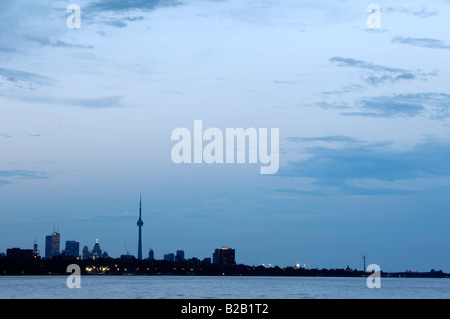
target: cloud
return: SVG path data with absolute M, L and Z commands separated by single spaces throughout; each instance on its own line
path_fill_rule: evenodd
M 37 38 L 52 35 L 53 38 L 62 37 L 70 31 L 65 25 L 68 14 L 66 10 L 68 4 L 61 1 L 44 0 L 40 1 L 6 0 L 0 1 L 0 47 L 5 48 L 4 53 L 14 59 L 14 53 L 19 52 L 31 58 L 37 57 L 39 53 L 34 48 L 30 46 L 30 38 Z
M 44 179 L 49 178 L 49 177 L 48 173 L 36 171 L 20 170 L 0 170 L 0 185 L 12 184 L 17 180 L 25 180 Z
M 380 65 L 378 65 L 363 61 L 350 58 L 337 57 L 333 57 L 328 60 L 333 64 L 336 64 L 337 66 L 346 67 L 353 67 L 361 69 L 365 69 L 373 71 L 379 71 L 395 73 L 401 73 L 405 72 L 405 70 L 397 68 L 393 68 Z
M 394 83 L 398 82 L 402 80 L 412 80 L 417 79 L 415 75 L 411 73 L 404 73 L 394 76 L 383 75 L 381 76 L 368 76 L 365 80 L 366 84 L 376 85 L 386 83 Z
M 117 12 L 124 12 L 134 10 L 150 11 L 158 8 L 165 7 L 169 7 L 178 6 L 184 4 L 180 1 L 176 0 L 100 0 L 89 3 L 86 7 L 87 12 L 90 10 L 100 12 L 108 11 Z
M 350 115 L 377 117 L 386 117 L 390 118 L 395 117 L 407 117 L 424 116 L 433 119 L 442 119 L 450 116 L 450 95 L 443 93 L 410 93 L 391 96 L 382 96 L 362 99 L 357 102 L 357 107 L 361 110 L 357 112 L 347 112 L 341 114 L 352 116 Z
M 0 68 L 0 77 L 2 77 L 9 82 L 15 83 L 20 81 L 30 83 L 42 85 L 48 85 L 55 81 L 49 77 L 34 73 L 19 70 L 3 68 Z
M 372 117 L 383 117 L 387 118 L 398 117 L 414 117 L 422 114 L 425 109 L 422 105 L 414 103 L 416 101 L 410 101 L 406 100 L 401 97 L 397 96 L 398 97 L 376 97 L 367 99 L 363 99 L 358 102 L 358 107 L 362 110 L 357 112 L 345 112 L 341 114 L 349 116 L 353 115 Z
M 77 105 L 82 106 L 88 108 L 102 108 L 119 107 L 120 105 L 120 101 L 121 101 L 123 97 L 121 96 L 111 96 L 109 97 L 97 99 L 72 99 L 66 100 L 66 104 Z
M 380 96 L 360 98 L 351 105 L 347 104 L 334 104 L 326 102 L 318 102 L 314 105 L 326 109 L 338 109 L 343 110 L 341 114 L 347 116 L 359 116 L 384 118 L 407 117 L 414 117 L 421 116 L 436 120 L 441 120 L 450 117 L 450 94 L 442 93 L 432 93 L 417 93 L 401 94 L 389 96 Z
M 405 44 L 410 45 L 428 48 L 435 49 L 450 49 L 450 45 L 440 40 L 429 38 L 422 38 L 396 37 L 391 40 L 392 44 L 393 43 Z
M 419 71 L 415 72 L 399 68 L 395 68 L 381 65 L 379 65 L 364 61 L 350 58 L 337 57 L 333 57 L 329 59 L 330 63 L 340 67 L 346 67 L 358 69 L 372 71 L 369 73 L 365 72 L 362 76 L 363 80 L 366 84 L 375 86 L 381 84 L 388 83 L 392 84 L 400 81 L 407 80 L 413 80 L 421 77 L 421 78 L 433 75 L 436 73 L 430 73 L 426 74 Z
M 29 36 L 31 37 L 27 37 L 27 40 L 38 43 L 38 44 L 42 46 L 46 46 L 58 48 L 77 48 L 90 49 L 95 48 L 91 45 L 87 46 L 76 44 L 68 43 L 60 40 L 52 41 L 47 37 L 33 37 Z
M 420 10 L 422 11 L 414 11 L 413 14 L 414 16 L 422 18 L 426 18 L 438 15 L 438 12 L 436 11 L 427 11 L 424 9 Z
M 79 106 L 87 108 L 97 108 L 99 109 L 104 108 L 108 108 L 121 107 L 122 96 L 113 96 L 102 98 L 79 99 L 73 98 L 64 98 L 42 97 L 38 97 L 22 96 L 18 97 L 13 95 L 13 98 L 16 98 L 30 102 L 36 103 L 55 104 L 71 105 L 75 106 Z
M 142 12 L 150 12 L 161 8 L 176 7 L 185 4 L 181 1 L 175 0 L 97 0 L 89 2 L 86 6 L 83 7 L 83 16 L 85 21 L 92 25 L 94 24 L 110 26 L 116 28 L 126 28 L 130 22 L 142 21 L 146 18 L 142 16 Z M 132 16 L 135 14 L 139 14 L 140 15 Z
M 348 136 L 336 135 L 332 135 L 334 136 L 311 137 L 288 137 L 287 140 L 293 142 L 318 142 L 316 141 L 323 142 L 358 142 L 360 141 L 356 139 Z
M 18 50 L 10 48 L 4 47 L 0 47 L 0 53 L 17 53 L 18 51 Z
M 438 11 L 427 11 L 427 10 L 423 8 L 419 11 L 413 11 L 407 8 L 403 7 L 395 7 L 397 8 L 391 7 L 389 7 L 382 10 L 385 13 L 397 12 L 405 14 L 410 14 L 416 17 L 422 18 L 426 18 L 438 15 Z
M 104 21 L 103 24 L 111 26 L 118 28 L 123 28 L 127 26 L 128 25 L 124 22 L 120 20 L 107 20 L 109 21 Z
M 145 18 L 141 16 L 136 16 L 138 17 L 126 17 L 119 19 L 110 19 L 110 18 L 102 20 L 101 22 L 102 24 L 107 25 L 118 28 L 124 28 L 128 26 L 128 22 L 141 21 L 145 19 Z
M 86 45 L 73 44 L 58 40 L 51 45 L 52 47 L 61 48 L 74 48 L 91 49 L 95 47 L 91 45 L 84 46 Z
M 291 137 L 289 140 L 304 143 L 304 152 L 312 155 L 297 161 L 290 161 L 287 165 L 280 168 L 278 175 L 284 177 L 293 177 L 310 178 L 316 181 L 315 186 L 321 186 L 310 192 L 320 194 L 326 192 L 334 192 L 342 194 L 392 194 L 416 192 L 423 188 L 432 189 L 436 187 L 433 183 L 438 180 L 440 186 L 445 179 L 446 188 L 450 188 L 450 146 L 448 142 L 426 141 L 417 145 L 410 149 L 399 151 L 386 146 L 390 145 L 390 141 L 375 143 L 354 140 L 351 136 L 347 138 L 353 143 L 328 146 L 307 145 L 316 140 L 338 141 L 346 140 L 345 136 L 331 137 L 305 138 Z M 287 189 L 279 189 L 278 192 L 309 193 L 309 190 Z M 408 181 L 427 181 L 427 185 L 416 184 L 414 188 L 410 187 Z

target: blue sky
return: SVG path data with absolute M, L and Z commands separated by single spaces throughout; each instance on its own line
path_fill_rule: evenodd
M 238 263 L 290 265 L 299 263 L 314 267 L 362 268 L 362 255 L 386 271 L 450 269 L 449 195 L 450 187 L 450 106 L 449 27 L 450 1 L 377 1 L 381 9 L 381 29 L 367 29 L 367 7 L 372 2 L 350 1 L 189 0 L 131 1 L 84 0 L 76 2 L 45 0 L 37 2 L 5 0 L 0 3 L 0 150 L 0 252 L 12 247 L 31 248 L 35 238 L 44 252 L 44 238 L 58 225 L 62 241 L 76 240 L 92 249 L 97 237 L 102 248 L 115 257 L 125 253 L 124 242 L 131 253 L 136 254 L 139 193 L 143 193 L 143 255 L 152 247 L 157 258 L 183 248 L 187 257 L 211 257 L 213 250 L 223 245 L 235 248 Z M 171 131 L 181 126 L 192 130 L 195 119 L 202 119 L 204 128 L 280 128 L 280 169 L 276 175 L 259 175 L 259 164 L 175 165 L 171 160 Z M 67 6 L 74 2 L 81 7 L 81 29 L 66 28 Z

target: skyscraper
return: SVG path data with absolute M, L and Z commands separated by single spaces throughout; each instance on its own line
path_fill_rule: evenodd
M 138 236 L 138 260 L 142 260 L 142 227 L 144 223 L 143 222 L 141 218 L 142 207 L 141 203 L 142 204 L 141 196 L 140 195 L 140 200 L 139 215 L 139 219 L 137 223 L 138 229 L 139 229 Z
M 175 257 L 174 253 L 167 253 L 169 254 L 164 254 L 164 260 L 170 261 L 173 262 L 175 261 Z
M 73 257 L 78 258 L 80 257 L 79 252 L 79 242 L 73 241 L 66 241 L 65 251 L 64 249 L 63 253 L 65 254 Z
M 91 253 L 92 259 L 94 259 L 94 260 L 102 257 L 102 251 L 99 244 L 98 239 L 96 239 L 96 242 L 93 249 Z
M 184 250 L 177 250 L 176 253 L 175 260 L 178 261 L 184 261 L 185 259 L 184 254 Z
M 230 248 L 224 247 L 220 248 L 222 249 L 216 249 L 213 255 L 213 263 L 219 265 L 235 265 L 235 250 Z
M 46 259 L 50 259 L 55 256 L 60 254 L 60 234 L 56 232 L 54 232 L 50 235 L 46 236 L 45 257 Z
M 90 259 L 90 252 L 87 246 L 84 246 L 82 252 L 82 258 L 83 260 Z
M 34 241 L 33 256 L 37 258 L 38 257 L 39 257 L 38 243 L 37 245 L 36 241 L 36 240 Z
M 150 260 L 154 260 L 154 253 L 153 249 L 150 249 L 149 251 L 149 255 L 148 259 Z

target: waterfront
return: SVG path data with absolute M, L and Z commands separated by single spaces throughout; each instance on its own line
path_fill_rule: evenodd
M 1 276 L 0 281 L 0 299 L 7 299 L 154 299 L 450 299 L 450 278 L 381 278 L 381 288 L 368 289 L 366 283 L 366 278 L 310 277 L 277 277 L 213 276 L 81 276 L 81 288 L 68 289 L 66 284 L 67 276 Z

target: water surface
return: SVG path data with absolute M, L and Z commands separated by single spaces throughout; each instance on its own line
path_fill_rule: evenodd
M 15 299 L 19 298 L 32 299 L 46 298 L 55 299 L 70 299 L 74 298 L 89 299 L 200 299 L 290 299 L 377 299 L 381 298 L 394 299 L 450 299 L 450 278 L 381 278 L 381 288 L 368 289 L 365 278 L 309 277 L 252 277 L 202 276 L 81 276 L 81 288 L 69 289 L 66 284 L 67 276 L 0 276 L 0 299 Z

